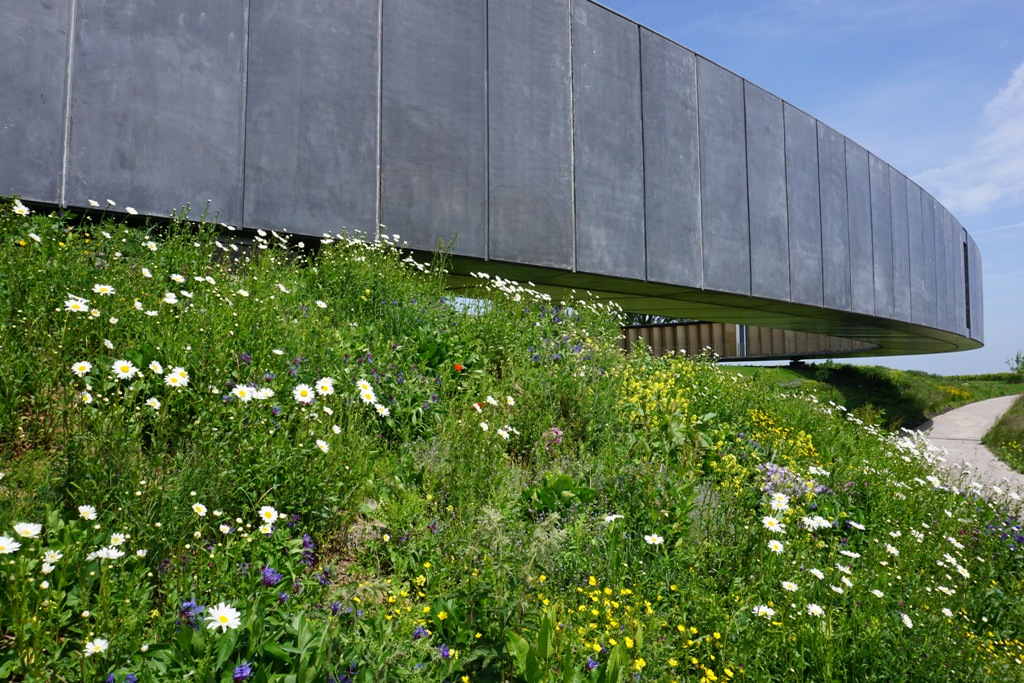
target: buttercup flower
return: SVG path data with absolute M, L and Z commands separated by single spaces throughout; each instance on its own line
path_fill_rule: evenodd
M 90 372 L 92 365 L 87 361 L 81 361 L 72 365 L 72 370 L 78 377 L 82 377 L 86 374 Z

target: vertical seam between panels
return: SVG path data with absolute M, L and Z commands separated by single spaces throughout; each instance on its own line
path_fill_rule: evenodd
M 649 280 L 649 257 L 647 233 L 647 199 L 646 186 L 647 182 L 646 171 L 646 160 L 644 114 L 643 64 L 642 29 L 638 23 L 636 27 L 637 32 L 639 91 L 640 117 L 639 125 L 640 129 L 641 177 L 641 197 L 643 209 L 643 255 L 644 273 L 643 277 L 645 282 Z
M 570 170 L 572 194 L 572 216 L 571 220 L 572 246 L 571 271 L 577 272 L 578 261 L 577 252 L 577 225 L 578 221 L 577 200 L 576 155 L 576 114 L 574 44 L 574 25 L 573 18 L 574 0 L 568 0 L 567 5 L 568 12 L 569 46 L 569 85 L 570 107 Z
M 247 224 L 246 211 L 246 164 L 247 142 L 247 113 L 248 91 L 249 47 L 251 10 L 250 0 L 246 0 L 243 9 L 244 16 L 243 49 L 241 101 L 240 130 L 241 135 L 240 164 L 241 195 L 240 218 L 243 227 Z
M 376 124 L 376 171 L 375 214 L 373 230 L 374 240 L 379 239 L 383 227 L 382 222 L 383 168 L 383 68 L 383 34 L 384 0 L 379 0 L 378 4 L 377 31 L 377 91 Z
M 77 0 L 70 0 L 68 7 L 68 28 L 66 42 L 65 73 L 63 100 L 61 163 L 58 196 L 58 202 L 61 207 L 66 206 L 66 199 L 70 158 L 71 115 L 72 80 L 74 56 L 74 40 L 77 16 Z

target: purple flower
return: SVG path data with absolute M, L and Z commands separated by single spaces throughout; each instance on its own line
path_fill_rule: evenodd
M 335 601 L 330 603 L 329 607 L 333 615 L 337 615 L 341 609 L 341 605 L 339 601 Z
M 418 639 L 426 637 L 429 637 L 429 634 L 425 628 L 421 625 L 422 626 L 417 626 L 412 635 L 413 639 Z
M 588 657 L 586 664 L 586 670 L 591 671 L 598 667 L 599 662 L 592 658 L 593 657 Z
M 251 356 L 247 353 L 243 352 L 239 357 L 240 362 L 244 364 L 249 365 L 251 361 Z
M 261 570 L 261 580 L 264 585 L 268 587 L 274 586 L 281 581 L 283 577 L 282 574 L 272 567 L 264 566 Z
M 442 659 L 446 659 L 450 658 L 451 654 L 450 648 L 446 644 L 442 644 L 438 646 L 439 653 Z
M 316 546 L 308 533 L 304 533 L 302 536 L 302 545 L 303 549 L 311 550 Z
M 268 382 L 272 381 L 276 379 L 276 375 L 273 373 L 269 371 L 267 371 L 264 376 L 264 380 Z
M 246 662 L 244 662 L 234 669 L 233 676 L 233 680 L 235 683 L 239 683 L 248 679 L 251 677 L 253 670 L 253 664 Z
M 280 603 L 285 603 L 290 597 L 290 596 L 287 592 L 283 592 L 283 591 L 278 593 L 278 598 Z
M 201 627 L 200 616 L 205 607 L 198 604 L 194 599 L 185 600 L 179 610 L 179 616 L 178 623 L 198 630 Z

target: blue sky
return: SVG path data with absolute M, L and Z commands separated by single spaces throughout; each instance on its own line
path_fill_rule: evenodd
M 842 132 L 909 176 L 952 211 L 975 239 L 983 255 L 986 347 L 970 352 L 872 359 L 872 363 L 946 374 L 1005 372 L 1007 359 L 1024 347 L 1024 3 L 1020 0 L 781 0 L 774 2 L 727 0 L 603 0 L 602 4 L 674 40 L 763 87 Z

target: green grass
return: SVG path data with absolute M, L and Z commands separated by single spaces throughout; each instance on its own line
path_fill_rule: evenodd
M 215 226 L 180 223 L 140 228 L 54 216 L 16 216 L 3 202 L 0 218 L 0 680 L 127 681 L 435 681 L 1003 681 L 1024 679 L 1024 548 L 1012 500 L 979 496 L 976 488 L 935 468 L 935 454 L 918 438 L 881 429 L 869 410 L 839 408 L 802 377 L 728 371 L 705 358 L 667 360 L 620 353 L 618 313 L 584 298 L 557 303 L 524 286 L 481 276 L 475 296 L 488 301 L 470 313 L 448 300 L 443 257 L 418 264 L 393 244 L 338 237 L 310 254 L 280 235 L 259 235 L 252 251 L 235 250 Z
M 917 371 L 906 371 L 877 366 L 852 365 L 827 362 L 799 367 L 735 367 L 732 371 L 774 382 L 783 387 L 812 393 L 821 399 L 842 405 L 869 421 L 893 429 L 918 427 L 936 415 L 973 402 L 1024 392 L 1024 385 L 1017 376 L 1009 373 L 976 376 L 948 377 Z
M 1024 396 L 1016 400 L 1010 408 L 996 423 L 983 439 L 983 443 L 987 446 L 1004 462 L 1017 471 L 1024 473 Z

